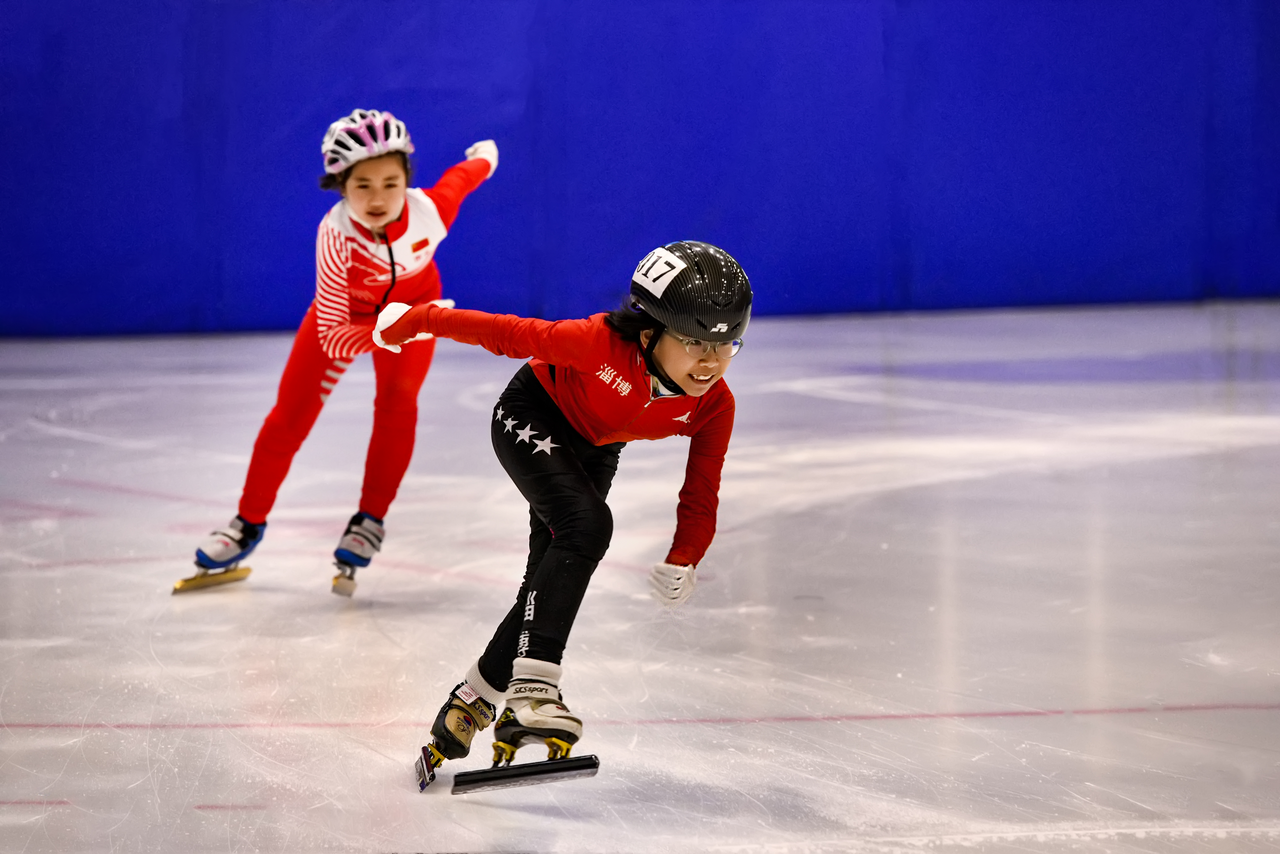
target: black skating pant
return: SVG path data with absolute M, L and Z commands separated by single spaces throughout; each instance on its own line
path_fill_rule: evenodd
M 510 682 L 514 657 L 525 657 L 559 664 L 573 623 L 593 572 L 608 549 L 614 524 L 606 500 L 624 442 L 596 447 L 573 428 L 527 364 L 518 371 L 500 397 L 491 424 L 492 443 L 499 460 L 530 506 L 529 555 L 524 578 L 515 604 L 498 627 L 479 662 L 480 673 L 492 687 L 504 691 Z

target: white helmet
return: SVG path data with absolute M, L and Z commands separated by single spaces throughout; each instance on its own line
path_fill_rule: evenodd
M 413 153 L 414 149 L 404 123 L 396 119 L 390 112 L 356 109 L 351 114 L 332 123 L 325 135 L 322 145 L 326 174 L 338 174 L 360 161 L 393 152 Z

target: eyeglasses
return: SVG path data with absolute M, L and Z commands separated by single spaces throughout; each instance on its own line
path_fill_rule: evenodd
M 742 339 L 735 339 L 728 341 L 712 342 L 691 338 L 686 338 L 666 329 L 666 333 L 681 343 L 687 352 L 692 356 L 699 358 L 706 356 L 709 352 L 714 352 L 718 358 L 729 359 L 736 355 L 740 350 L 743 343 Z

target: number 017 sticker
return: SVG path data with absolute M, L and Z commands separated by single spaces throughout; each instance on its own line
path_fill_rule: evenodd
M 688 264 L 664 248 L 657 248 L 648 254 L 638 265 L 633 275 L 633 282 L 641 285 L 656 297 L 661 298 L 665 290 L 670 284 Z

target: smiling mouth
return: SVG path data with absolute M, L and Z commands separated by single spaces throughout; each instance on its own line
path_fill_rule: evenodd
M 693 375 L 689 375 L 696 381 L 702 382 L 706 382 L 712 379 L 712 375 Z

